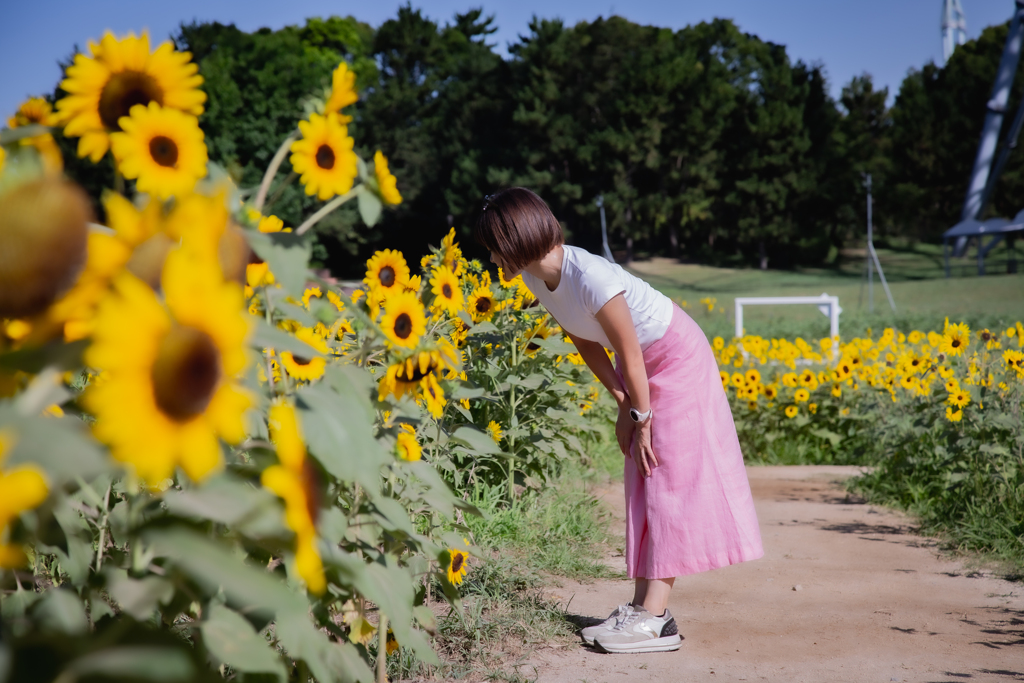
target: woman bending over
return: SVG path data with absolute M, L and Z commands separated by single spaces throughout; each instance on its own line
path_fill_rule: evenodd
M 476 237 L 509 280 L 521 273 L 527 286 L 573 341 L 582 358 L 619 404 L 615 435 L 625 457 L 624 482 L 626 505 L 626 564 L 629 577 L 636 581 L 632 601 L 618 607 L 605 622 L 582 630 L 583 640 L 609 652 L 645 652 L 678 650 L 681 638 L 667 605 L 675 578 L 762 557 L 763 553 L 758 524 L 733 419 L 711 347 L 698 325 L 667 297 L 615 264 L 565 243 L 559 225 L 546 203 L 529 189 L 510 188 L 488 198 L 476 227 Z M 615 351 L 614 367 L 604 349 Z

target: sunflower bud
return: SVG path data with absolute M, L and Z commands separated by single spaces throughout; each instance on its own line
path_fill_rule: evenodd
M 73 284 L 85 261 L 88 228 L 91 212 L 90 201 L 78 186 L 60 179 L 49 177 L 24 183 L 0 196 L 0 241 L 3 245 L 0 255 L 0 318 L 16 318 L 39 314 Z

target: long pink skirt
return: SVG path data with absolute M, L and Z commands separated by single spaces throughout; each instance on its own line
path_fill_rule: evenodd
M 729 402 L 723 389 L 713 352 L 701 328 L 677 306 L 670 326 L 664 337 L 643 351 L 653 412 L 652 447 L 659 464 L 647 479 L 639 472 L 634 461 L 636 444 L 634 439 L 630 458 L 625 459 L 624 478 L 626 502 L 626 559 L 629 578 L 668 578 L 706 571 L 764 556 L 759 527 Z

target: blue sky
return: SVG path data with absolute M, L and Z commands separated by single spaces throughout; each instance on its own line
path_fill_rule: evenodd
M 893 96 L 908 69 L 941 59 L 940 20 L 942 0 L 720 0 L 700 3 L 687 0 L 633 0 L 629 2 L 600 0 L 425 0 L 413 4 L 434 20 L 446 22 L 456 13 L 482 6 L 487 14 L 495 14 L 499 31 L 493 38 L 501 50 L 526 31 L 531 17 L 560 18 L 569 23 L 617 14 L 639 23 L 677 28 L 716 17 L 732 18 L 742 30 L 786 46 L 791 58 L 825 65 L 834 95 L 855 75 L 870 72 L 879 86 L 888 86 Z M 89 39 L 98 39 L 106 28 L 118 33 L 147 28 L 155 40 L 168 37 L 182 21 L 201 20 L 232 22 L 244 30 L 300 24 L 309 16 L 352 15 L 374 26 L 394 16 L 404 1 L 384 0 L 356 3 L 343 0 L 244 0 L 177 0 L 170 2 L 115 0 L 52 0 L 40 2 L 13 2 L 5 8 L 0 54 L 0 115 L 5 119 L 26 96 L 50 92 L 61 77 L 57 61 L 71 53 L 76 43 L 84 47 Z M 970 38 L 976 37 L 985 26 L 1009 20 L 1014 8 L 1014 0 L 962 0 Z

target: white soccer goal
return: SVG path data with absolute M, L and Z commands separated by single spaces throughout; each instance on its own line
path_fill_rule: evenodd
M 814 297 L 809 296 L 781 297 L 736 297 L 735 302 L 735 337 L 740 340 L 744 336 L 743 311 L 744 306 L 755 305 L 768 305 L 809 304 L 818 306 L 819 310 L 830 318 L 830 337 L 836 342 L 839 334 L 839 316 L 842 310 L 839 305 L 838 296 L 831 296 L 823 292 L 820 296 Z M 833 343 L 831 355 L 834 359 L 838 344 Z

